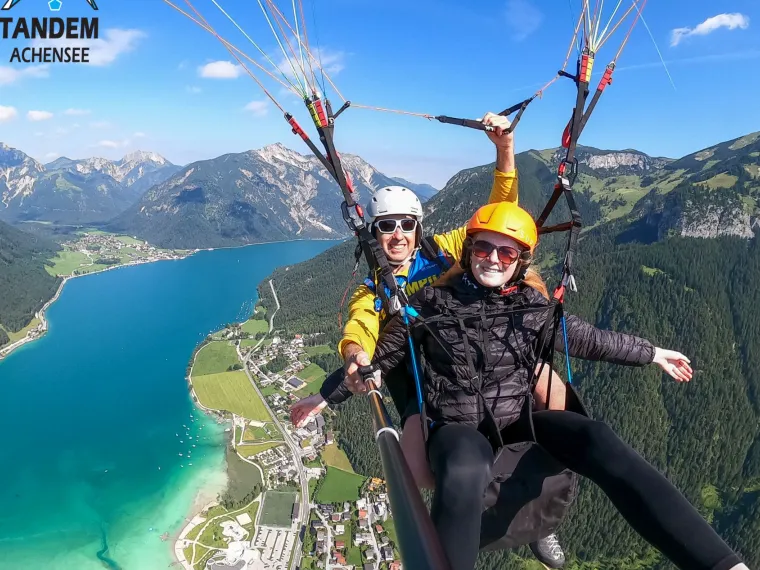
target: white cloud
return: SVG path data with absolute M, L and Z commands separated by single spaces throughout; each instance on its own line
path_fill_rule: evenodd
M 135 132 L 133 135 L 134 138 L 143 138 L 147 136 L 144 132 Z
M 49 159 L 53 159 L 58 157 L 61 155 L 57 152 L 50 152 L 46 154 L 45 153 L 45 158 Z
M 128 139 L 120 141 L 108 140 L 102 140 L 98 142 L 95 146 L 105 148 L 115 149 L 122 148 L 129 146 L 132 142 Z
M 249 111 L 256 117 L 262 117 L 267 115 L 269 110 L 269 102 L 266 100 L 254 100 L 247 104 L 244 108 L 244 110 Z
M 30 110 L 27 114 L 27 118 L 31 121 L 42 121 L 51 119 L 54 114 L 48 111 Z
M 317 48 L 311 50 L 313 56 L 312 60 L 312 64 L 315 74 L 319 75 L 319 66 L 330 76 L 333 77 L 345 69 L 345 53 L 341 51 L 333 51 L 328 48 Z M 296 83 L 294 68 L 298 73 L 298 82 L 300 83 L 303 77 L 303 73 L 300 68 L 300 59 L 298 65 L 293 59 L 293 67 L 283 55 L 276 63 L 279 69 L 291 82 Z M 308 68 L 309 80 L 312 80 Z
M 79 116 L 88 115 L 92 112 L 90 110 L 71 108 L 70 108 L 65 111 L 64 112 L 65 115 L 72 116 Z
M 186 86 L 186 91 L 190 93 L 195 94 L 201 93 L 202 89 L 200 87 L 194 86 Z
M 25 77 L 38 78 L 45 78 L 49 76 L 48 67 L 47 65 L 36 65 L 28 67 L 18 68 L 7 66 L 0 66 L 0 85 L 5 85 L 13 83 Z
M 111 126 L 110 122 L 106 121 L 94 121 L 96 122 L 91 122 L 89 125 L 90 127 L 96 129 L 100 129 L 107 128 Z
M 544 17 L 542 13 L 534 4 L 531 0 L 507 0 L 506 7 L 506 16 L 507 24 L 511 31 L 512 38 L 516 41 L 521 41 L 525 39 L 540 27 Z
M 683 40 L 691 36 L 703 36 L 708 35 L 717 30 L 723 28 L 730 30 L 741 29 L 747 29 L 749 26 L 749 17 L 739 13 L 724 13 L 709 18 L 704 21 L 693 28 L 685 27 L 674 29 L 671 34 L 671 47 L 677 46 Z
M 0 106 L 0 123 L 8 121 L 13 119 L 18 115 L 16 108 L 8 106 Z
M 218 61 L 209 63 L 198 68 L 199 77 L 221 79 L 233 79 L 239 77 L 243 72 L 242 66 L 236 65 L 229 61 Z
M 54 135 L 59 136 L 67 135 L 69 133 L 68 129 L 61 127 L 57 127 L 54 132 Z
M 342 71 L 345 67 L 345 54 L 341 51 L 333 51 L 323 48 L 318 48 L 314 50 L 311 50 L 315 59 L 328 74 L 332 76 L 336 75 Z
M 82 65 L 107 66 L 114 62 L 120 55 L 134 50 L 140 40 L 146 36 L 144 32 L 134 29 L 123 29 L 111 28 L 105 30 L 99 39 L 84 40 L 80 39 L 38 39 L 33 42 L 33 47 L 53 46 L 58 47 L 89 47 L 89 63 Z

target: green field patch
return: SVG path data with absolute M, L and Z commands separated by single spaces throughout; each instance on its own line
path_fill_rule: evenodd
M 264 333 L 268 332 L 269 328 L 268 324 L 265 320 L 251 319 L 244 323 L 241 327 L 243 331 L 253 335 L 257 333 Z
M 260 341 L 259 340 L 251 339 L 242 339 L 240 342 L 240 346 L 245 348 L 249 347 L 253 347 L 257 345 Z
M 707 149 L 700 152 L 694 155 L 695 160 L 702 161 L 707 160 L 713 156 L 715 152 L 715 148 L 710 148 L 712 149 Z
M 30 323 L 18 332 L 13 332 L 0 325 L 0 327 L 5 331 L 8 336 L 10 340 L 9 344 L 13 343 L 24 338 L 30 330 L 38 326 L 41 321 L 35 317 Z
M 222 532 L 221 522 L 234 520 L 234 517 L 230 516 L 223 516 L 206 525 L 198 540 L 204 546 L 223 549 L 227 547 L 230 539 L 224 536 Z
M 312 382 L 308 384 L 300 389 L 294 392 L 299 398 L 303 398 L 317 393 L 320 391 L 322 384 L 321 380 L 318 382 Z
M 747 172 L 753 177 L 756 178 L 760 178 L 760 165 L 745 165 L 744 167 Z
M 281 446 L 284 442 L 278 441 L 269 442 L 258 444 L 246 444 L 238 445 L 237 450 L 240 455 L 246 458 L 254 456 L 264 451 Z
M 253 502 L 243 511 L 236 511 L 236 516 L 245 513 L 249 515 L 251 519 L 251 523 L 242 526 L 246 529 L 250 531 L 254 528 L 257 514 L 260 507 L 260 502 Z M 252 535 L 249 535 L 249 538 L 252 538 Z
M 730 188 L 734 186 L 738 179 L 737 176 L 725 173 L 721 173 L 711 178 L 704 182 L 707 187 L 711 189 L 726 188 Z
M 717 160 L 712 159 L 714 160 L 708 160 L 703 166 L 701 170 L 703 171 L 707 170 L 721 161 Z
M 293 506 L 297 499 L 297 494 L 290 492 L 267 491 L 264 495 L 261 517 L 259 523 L 260 525 L 271 526 L 289 527 L 291 523 L 292 517 Z
M 264 422 L 271 421 L 271 417 L 243 371 L 217 373 L 198 376 L 192 375 L 192 383 L 196 394 L 201 404 L 208 408 L 230 412 L 251 420 L 255 420 Z
M 327 345 L 319 345 L 313 346 L 305 347 L 305 351 L 307 355 L 312 356 L 323 354 L 331 354 L 337 352 L 333 348 Z
M 756 132 L 744 136 L 740 138 L 729 147 L 730 150 L 738 150 L 752 144 L 760 138 L 760 132 Z
M 134 245 L 144 245 L 146 242 L 142 240 L 133 238 L 132 236 L 118 235 L 114 236 L 116 240 L 127 246 Z
M 315 363 L 311 363 L 296 374 L 297 377 L 303 380 L 308 383 L 317 381 L 322 382 L 327 376 L 324 370 Z
M 246 426 L 243 436 L 243 440 L 253 442 L 260 441 L 281 440 L 282 438 L 280 433 L 274 425 L 274 424 L 269 423 L 262 427 Z
M 346 555 L 346 561 L 348 565 L 352 565 L 356 568 L 362 568 L 363 562 L 361 554 L 361 551 L 358 546 L 354 546 L 353 541 L 349 547 L 347 544 Z
M 286 396 L 285 392 L 280 389 L 277 385 L 273 384 L 269 384 L 268 386 L 260 388 L 262 395 L 266 397 L 276 394 L 278 394 L 283 397 L 287 397 Z
M 240 505 L 243 501 L 250 500 L 249 495 L 256 485 L 260 490 L 264 488 L 261 471 L 258 467 L 249 463 L 238 457 L 234 450 L 227 447 L 225 452 L 228 478 L 227 495 L 235 505 Z
M 319 503 L 333 503 L 358 500 L 360 496 L 360 489 L 366 478 L 360 475 L 343 471 L 334 467 L 328 467 L 326 476 L 319 489 L 317 498 Z
M 337 444 L 333 443 L 324 447 L 321 454 L 322 459 L 327 466 L 333 467 L 349 473 L 355 473 L 348 458 L 344 451 L 339 448 Z
M 226 341 L 222 342 L 212 342 L 202 347 L 196 355 L 192 370 L 192 377 L 227 372 L 231 366 L 239 363 L 235 348 Z
M 204 547 L 196 544 L 195 547 L 195 562 L 192 566 L 197 570 L 204 570 L 206 560 L 212 556 L 215 550 L 211 550 Z
M 92 263 L 90 259 L 86 254 L 76 251 L 63 250 L 57 253 L 57 255 L 49 261 L 54 265 L 46 265 L 46 269 L 48 273 L 55 276 L 60 275 L 68 276 L 73 274 L 74 270 L 80 270 L 85 269 L 81 266 Z

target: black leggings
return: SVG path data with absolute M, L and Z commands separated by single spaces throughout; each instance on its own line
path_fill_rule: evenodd
M 729 570 L 741 561 L 694 508 L 665 477 L 618 437 L 606 424 L 569 411 L 543 411 L 532 413 L 536 440 L 552 456 L 573 471 L 592 480 L 602 489 L 629 524 L 644 538 L 681 569 L 696 570 Z M 436 430 L 429 439 L 429 455 L 436 485 L 431 514 L 453 570 L 473 570 L 478 554 L 481 516 L 483 508 L 483 493 L 491 479 L 491 468 L 494 457 L 491 446 L 486 437 L 472 427 L 459 424 L 448 424 Z M 521 420 L 503 431 L 505 443 L 533 440 L 527 422 Z

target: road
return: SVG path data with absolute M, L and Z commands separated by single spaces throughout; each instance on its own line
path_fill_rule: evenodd
M 273 332 L 273 319 L 277 312 L 280 308 L 280 304 L 276 293 L 273 284 L 272 280 L 269 280 L 270 287 L 272 291 L 277 307 L 270 317 L 270 324 L 269 333 Z
M 317 514 L 325 526 L 326 532 L 326 546 L 327 554 L 325 558 L 325 566 L 324 570 L 332 570 L 330 559 L 331 558 L 330 553 L 332 550 L 333 543 L 332 540 L 332 530 L 327 520 L 319 510 L 316 510 Z M 309 530 L 307 528 L 307 533 Z
M 238 345 L 236 349 L 238 357 L 243 364 L 243 368 L 251 384 L 263 403 L 274 422 L 283 435 L 285 442 L 293 453 L 295 466 L 298 472 L 302 492 L 301 493 L 300 520 L 309 521 L 310 507 L 308 481 L 301 457 L 299 444 L 292 439 L 289 433 L 282 424 L 277 416 L 270 407 L 252 376 L 249 370 L 249 365 L 259 377 L 268 378 L 250 359 L 255 353 L 255 349 L 251 351 L 248 357 L 243 357 Z M 295 553 L 292 559 L 291 570 L 295 570 L 299 566 L 302 553 L 302 546 L 300 532 L 297 532 L 294 548 Z M 270 334 L 273 329 L 273 318 L 280 306 L 272 281 L 269 281 L 278 309 L 270 316 Z
M 301 496 L 300 517 L 302 521 L 304 520 L 308 521 L 310 508 L 308 480 L 302 463 L 299 444 L 294 441 L 277 416 L 270 407 L 251 375 L 248 366 L 250 364 L 256 374 L 264 378 L 269 378 L 252 362 L 249 363 L 250 356 L 244 359 L 237 346 L 238 356 L 244 363 L 244 369 L 248 378 L 270 414 L 278 428 L 282 433 L 285 441 L 293 454 L 295 466 L 298 472 L 302 492 Z M 296 537 L 295 547 L 296 551 L 292 561 L 291 570 L 295 570 L 299 565 L 301 557 L 301 538 L 299 532 Z
M 274 317 L 280 308 L 280 304 L 276 293 L 273 284 L 272 280 L 269 280 L 270 287 L 272 291 L 277 307 L 270 317 L 269 322 L 269 334 L 271 334 L 273 330 L 273 321 Z M 253 348 L 252 353 L 259 348 L 266 338 L 265 334 L 260 340 Z
M 368 505 L 367 509 L 368 511 L 368 515 L 369 531 L 371 535 L 372 539 L 372 543 L 375 553 L 375 560 L 373 564 L 375 568 L 379 568 L 379 562 L 381 559 L 380 554 L 380 548 L 377 542 L 374 525 L 383 522 L 379 519 L 376 519 L 376 515 L 374 513 L 372 508 Z

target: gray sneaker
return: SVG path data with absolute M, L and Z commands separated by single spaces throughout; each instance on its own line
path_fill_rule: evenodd
M 558 539 L 554 533 L 538 541 L 530 543 L 529 546 L 536 558 L 549 569 L 554 569 L 563 568 L 565 561 L 565 557 Z

